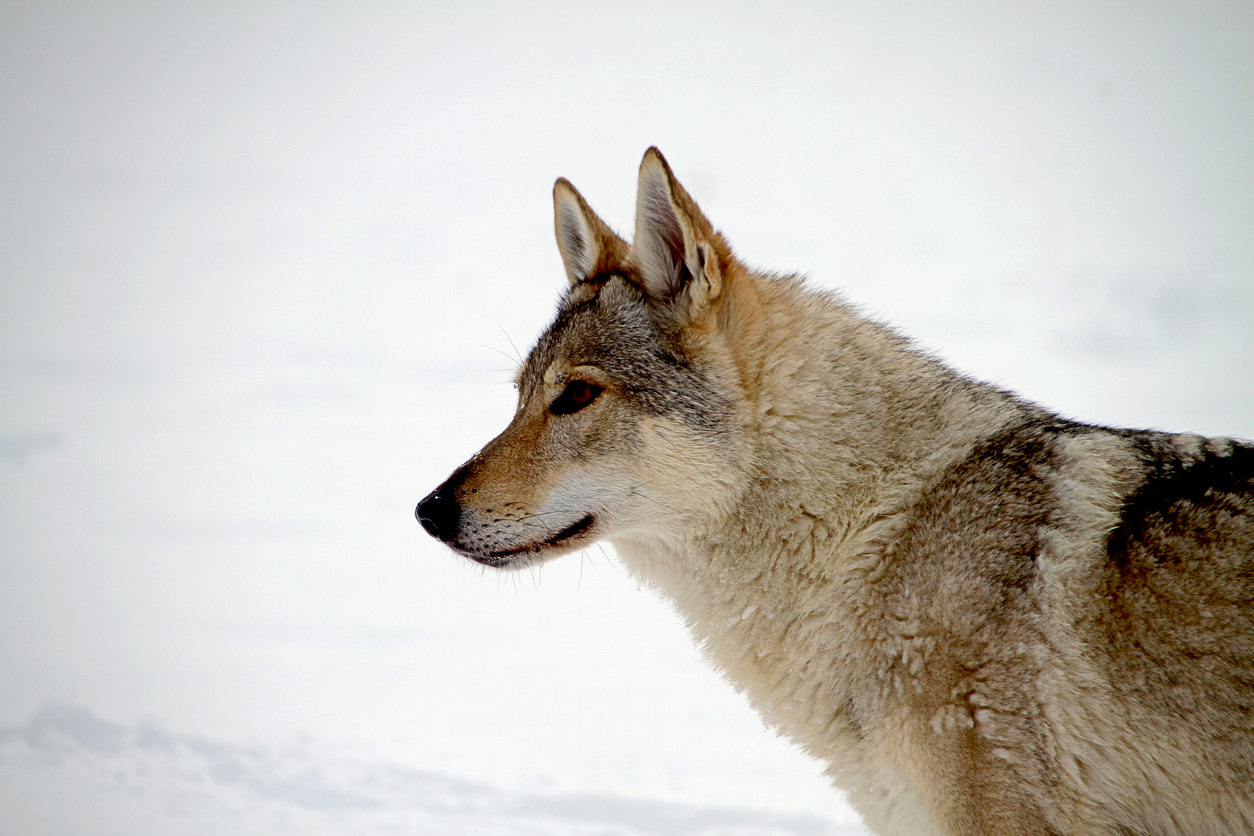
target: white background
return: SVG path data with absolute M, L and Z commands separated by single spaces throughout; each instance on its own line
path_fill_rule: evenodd
M 552 235 L 551 182 L 566 175 L 610 223 L 630 236 L 637 163 L 653 143 L 747 262 L 833 286 L 961 369 L 1087 421 L 1254 437 L 1254 7 L 1246 3 L 336 3 L 0 3 L 0 827 L 6 834 L 349 833 L 858 833 L 855 819 L 812 762 L 772 735 L 701 659 L 667 606 L 623 576 L 608 546 L 519 575 L 473 569 L 424 535 L 412 506 L 509 420 L 512 368 L 550 316 L 564 280 Z

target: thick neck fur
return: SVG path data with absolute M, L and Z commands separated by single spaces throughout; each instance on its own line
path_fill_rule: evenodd
M 856 761 L 856 722 L 847 707 L 848 682 L 876 674 L 855 666 L 853 649 L 868 640 L 859 633 L 861 603 L 907 508 L 930 478 L 962 457 L 988 432 L 1019 420 L 1032 408 L 997 390 L 965 380 L 829 294 L 807 290 L 798 279 L 766 277 L 732 269 L 721 304 L 719 338 L 706 338 L 706 349 L 724 352 L 739 391 L 741 429 L 732 436 L 745 446 L 738 494 L 709 525 L 674 538 L 614 540 L 625 563 L 643 580 L 672 598 L 706 653 L 772 725 L 806 745 L 814 755 L 839 763 Z

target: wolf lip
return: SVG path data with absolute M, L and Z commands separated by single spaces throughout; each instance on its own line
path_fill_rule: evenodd
M 482 556 L 471 556 L 477 561 L 486 565 L 498 567 L 506 565 L 520 555 L 530 552 L 537 552 L 546 548 L 557 546 L 586 532 L 596 523 L 593 514 L 589 514 L 574 523 L 558 532 L 551 537 L 539 543 Z
M 559 532 L 558 534 L 546 541 L 546 545 L 552 545 L 579 535 L 590 528 L 594 522 L 594 517 L 590 514 Z

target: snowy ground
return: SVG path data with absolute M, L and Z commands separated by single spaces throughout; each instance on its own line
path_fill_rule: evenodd
M 721 4 L 77 4 L 0 2 L 0 830 L 6 834 L 842 834 L 862 831 L 817 765 L 774 736 L 701 659 L 668 607 L 624 578 L 608 546 L 520 575 L 493 575 L 458 561 L 420 532 L 412 505 L 509 419 L 511 366 L 545 322 L 564 279 L 552 239 L 550 186 L 567 175 L 609 221 L 630 232 L 636 165 L 654 143 L 748 262 L 807 273 L 847 294 L 961 368 L 1086 420 L 1254 437 L 1254 11 L 1246 4 L 781 4 L 723 12 Z
M 818 817 L 685 804 L 608 795 L 507 792 L 489 784 L 406 767 L 300 741 L 276 750 L 239 746 L 168 733 L 150 723 L 131 727 L 109 723 L 81 708 L 49 702 L 20 727 L 0 729 L 6 777 L 6 832 L 61 834 L 224 834 L 279 832 L 310 834 L 377 833 L 448 834 L 513 834 L 553 836 L 752 834 L 779 836 L 825 836 L 861 832 L 859 827 L 836 828 Z

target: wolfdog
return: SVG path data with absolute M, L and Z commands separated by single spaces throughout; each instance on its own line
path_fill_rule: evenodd
M 555 317 L 517 373 L 518 409 L 510 425 L 416 507 L 424 529 L 462 555 L 492 567 L 525 567 L 608 538 L 630 572 L 673 602 L 711 661 L 773 727 L 819 759 L 873 831 L 884 834 L 1251 834 L 1254 823 L 1254 444 L 1226 439 L 1094 426 L 1063 418 L 1009 393 L 963 377 L 831 294 L 807 288 L 799 278 L 758 273 L 740 262 L 654 148 L 640 165 L 634 241 L 629 245 L 605 224 L 565 178 L 554 187 L 556 237 L 569 284 Z

